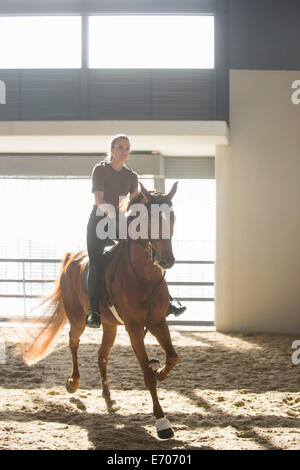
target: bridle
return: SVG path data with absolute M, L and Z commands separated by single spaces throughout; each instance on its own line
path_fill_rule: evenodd
M 145 250 L 150 253 L 150 256 L 153 263 L 157 260 L 157 254 L 155 249 L 153 245 L 153 239 L 151 238 L 151 234 L 149 234 L 149 226 L 148 228 L 148 236 L 147 241 L 149 242 L 145 244 L 145 245 L 137 240 L 132 239 L 128 238 L 128 248 L 129 260 L 132 267 L 132 268 L 137 275 L 139 277 L 134 268 L 131 262 L 130 253 L 130 242 L 133 242 L 144 249 Z M 149 208 L 151 211 L 151 201 L 150 201 L 143 205 L 146 207 L 149 216 Z M 166 203 L 169 207 L 173 207 L 172 201 L 171 201 L 167 199 L 167 200 L 163 202 Z M 152 195 L 161 195 L 161 193 L 155 192 L 156 193 L 152 193 Z

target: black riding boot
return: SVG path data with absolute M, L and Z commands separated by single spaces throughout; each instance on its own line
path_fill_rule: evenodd
M 86 326 L 94 328 L 100 328 L 101 322 L 99 311 L 99 297 L 100 281 L 100 277 L 98 271 L 97 266 L 91 265 L 93 266 L 89 266 L 88 281 L 88 291 L 89 299 L 88 314 L 86 320 Z

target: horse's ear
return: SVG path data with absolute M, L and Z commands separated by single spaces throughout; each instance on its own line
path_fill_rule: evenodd
M 172 199 L 176 192 L 177 191 L 178 181 L 174 183 L 169 193 L 166 195 L 168 199 L 172 200 Z
M 143 185 L 140 181 L 139 183 L 141 188 L 141 192 L 145 198 L 147 202 L 150 202 L 152 198 L 152 196 L 151 195 Z

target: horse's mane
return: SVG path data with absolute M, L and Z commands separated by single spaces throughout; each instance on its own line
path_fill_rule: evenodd
M 137 203 L 146 203 L 146 200 L 143 194 L 140 192 L 139 194 L 132 199 L 130 201 L 128 205 L 127 210 L 134 204 Z M 163 196 L 163 193 L 158 192 L 155 190 L 149 190 L 151 191 L 147 191 L 153 196 L 159 196 L 157 195 Z
M 145 201 L 144 195 L 140 192 L 139 194 L 132 199 L 130 201 L 127 208 L 128 210 L 133 204 L 138 203 L 140 203 L 144 198 L 144 203 Z

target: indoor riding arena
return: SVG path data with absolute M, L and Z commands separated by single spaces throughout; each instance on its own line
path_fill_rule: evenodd
M 144 468 L 153 454 L 178 459 L 179 464 L 189 465 L 196 450 L 300 450 L 300 39 L 300 4 L 298 0 L 122 0 L 59 0 L 2 0 L 0 4 L 0 375 L 0 450 L 100 450 L 105 462 Z

